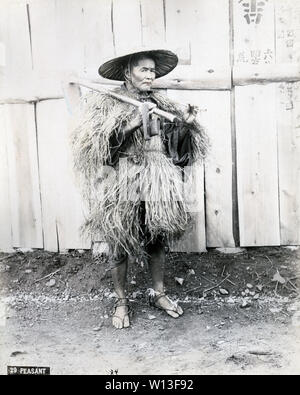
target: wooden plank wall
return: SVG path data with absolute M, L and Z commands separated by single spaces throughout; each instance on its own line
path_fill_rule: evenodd
M 284 75 L 276 77 L 276 70 L 288 70 L 299 69 L 300 53 L 300 3 L 293 0 L 273 0 L 261 2 L 261 7 L 254 1 L 254 21 L 251 21 L 246 2 L 235 0 L 233 4 L 234 20 L 234 76 L 244 76 L 244 80 L 236 78 L 237 83 L 244 86 L 235 86 L 235 111 L 236 121 L 238 189 L 240 240 L 242 246 L 299 244 L 299 202 L 300 198 L 299 179 L 299 143 L 297 137 L 297 125 L 299 125 L 299 83 L 291 82 Z M 263 85 L 255 84 L 255 75 L 264 75 Z
M 0 105 L 0 142 L 1 140 L 0 149 L 0 213 L 0 251 L 9 252 L 13 250 L 12 235 L 12 224 L 11 219 L 10 200 L 9 191 L 8 168 L 8 163 L 6 143 L 6 134 L 7 130 L 4 113 L 5 109 L 4 105 Z
M 2 0 L 0 3 L 0 41 L 4 43 L 5 57 L 5 66 L 0 74 L 0 97 L 17 97 L 22 93 L 26 93 L 33 80 L 33 74 L 31 48 L 31 44 L 28 26 L 28 20 L 26 2 L 25 0 L 15 1 Z
M 40 170 L 41 190 L 41 199 L 43 211 L 44 248 L 50 251 L 63 251 L 68 249 L 85 248 L 89 247 L 89 240 L 85 240 L 81 238 L 78 230 L 84 219 L 84 206 L 80 197 L 79 190 L 76 186 L 75 176 L 72 170 L 72 162 L 70 146 L 70 129 L 68 126 L 68 113 L 64 100 L 49 100 L 38 103 L 37 108 L 37 122 Z M 51 122 L 49 122 L 49 114 L 51 114 Z
M 72 167 L 71 154 L 69 150 L 69 115 L 63 97 L 62 82 L 71 75 L 96 79 L 98 66 L 106 59 L 139 45 L 166 46 L 179 54 L 179 66 L 168 76 L 173 80 L 166 80 L 161 84 L 175 101 L 194 103 L 202 109 L 198 119 L 207 129 L 212 145 L 206 166 L 195 166 L 199 212 L 195 213 L 196 225 L 174 248 L 181 251 L 203 251 L 207 247 L 234 247 L 237 231 L 242 246 L 291 244 L 299 244 L 300 233 L 299 146 L 299 83 L 274 75 L 280 70 L 296 71 L 300 60 L 300 4 L 295 0 L 249 1 L 231 0 L 72 0 L 1 0 L 0 5 L 0 41 L 3 55 L 0 67 L 0 103 L 19 103 L 0 105 L 1 141 L 6 141 L 1 147 L 0 169 L 1 207 L 0 249 L 9 250 L 13 247 L 43 248 L 53 251 L 74 248 L 89 248 L 91 241 L 80 238 L 79 227 L 84 217 L 84 205 L 80 197 Z M 196 85 L 190 82 L 188 90 L 176 90 L 180 78 L 198 81 Z M 248 9 L 251 5 L 256 13 L 252 22 Z M 266 76 L 263 85 L 255 83 L 259 76 Z
M 300 245 L 300 181 L 300 138 L 300 82 L 282 82 L 277 85 L 277 114 L 279 181 L 280 215 L 280 222 L 281 244 L 291 244 Z M 288 65 L 296 65 L 299 70 L 300 58 L 300 2 L 291 0 L 278 0 L 275 4 L 277 33 L 276 34 L 276 59 L 279 64 Z
M 38 164 L 38 157 L 36 141 L 35 105 L 29 104 L 10 104 L 6 106 L 7 138 L 8 167 L 12 224 L 13 247 L 25 248 L 43 248 L 43 243 L 40 196 Z

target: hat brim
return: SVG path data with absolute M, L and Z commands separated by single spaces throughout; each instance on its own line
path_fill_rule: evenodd
M 112 59 L 106 62 L 99 67 L 98 72 L 101 76 L 107 79 L 113 80 L 124 81 L 125 79 L 124 71 L 130 59 L 134 55 L 148 55 L 155 61 L 155 65 L 156 77 L 154 78 L 159 78 L 167 74 L 173 70 L 177 66 L 178 62 L 178 58 L 176 54 L 171 51 L 167 50 L 160 49 L 158 50 L 148 50 L 131 53 L 123 56 Z

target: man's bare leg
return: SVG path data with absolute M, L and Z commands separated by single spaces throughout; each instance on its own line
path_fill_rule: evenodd
M 165 256 L 165 252 L 164 248 L 158 248 L 150 254 L 149 265 L 152 277 L 154 291 L 159 294 L 164 292 L 164 276 Z M 174 310 L 174 303 L 166 296 L 162 296 L 156 299 L 155 305 L 165 310 L 171 317 L 177 318 L 184 313 L 181 307 L 177 305 Z
M 126 298 L 125 287 L 127 275 L 127 259 L 125 259 L 124 262 L 115 267 L 111 269 L 111 273 L 114 284 L 115 291 L 119 299 L 120 304 L 126 304 Z M 130 326 L 129 316 L 128 311 L 129 313 L 129 305 L 121 305 L 115 307 L 115 312 L 112 320 L 113 326 L 119 329 L 125 328 Z

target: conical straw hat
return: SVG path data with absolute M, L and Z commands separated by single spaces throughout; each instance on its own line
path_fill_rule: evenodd
M 124 71 L 129 61 L 133 55 L 149 55 L 155 62 L 156 78 L 159 78 L 167 74 L 173 70 L 176 66 L 178 62 L 178 58 L 176 54 L 169 50 L 161 49 L 144 49 L 139 50 L 108 60 L 100 66 L 98 71 L 101 76 L 107 79 L 114 80 L 123 81 L 125 80 Z

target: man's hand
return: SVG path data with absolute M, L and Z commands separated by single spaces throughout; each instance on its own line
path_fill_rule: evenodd
M 188 104 L 188 105 L 184 113 L 183 118 L 186 123 L 191 124 L 193 123 L 196 118 L 198 111 L 198 107 Z
M 129 121 L 124 129 L 124 132 L 129 134 L 134 131 L 141 127 L 143 123 L 142 116 L 141 105 L 135 112 L 134 117 Z M 149 113 L 150 114 L 156 106 L 155 104 L 150 102 L 142 103 L 147 105 Z

